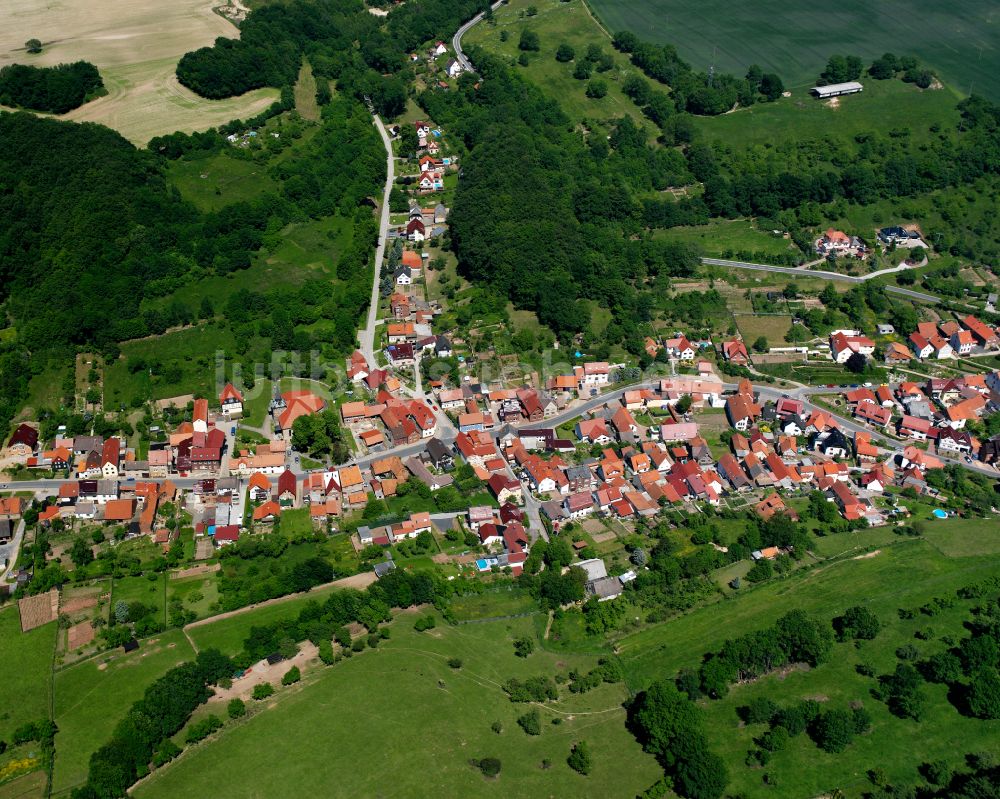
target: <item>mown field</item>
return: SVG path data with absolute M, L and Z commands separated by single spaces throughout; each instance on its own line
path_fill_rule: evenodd
M 855 54 L 869 61 L 888 50 L 918 56 L 938 71 L 943 79 L 965 94 L 974 91 L 996 98 L 1000 97 L 1000 84 L 994 79 L 1000 67 L 1000 41 L 995 34 L 996 4 L 987 0 L 968 0 L 959 4 L 943 4 L 925 0 L 903 0 L 899 2 L 874 4 L 860 0 L 846 0 L 835 7 L 782 0 L 764 0 L 751 4 L 735 4 L 721 0 L 692 3 L 681 0 L 653 0 L 626 4 L 613 0 L 590 0 L 591 7 L 611 31 L 627 29 L 650 41 L 673 44 L 697 71 L 706 71 L 713 63 L 717 70 L 743 75 L 752 62 L 780 74 L 788 87 L 804 87 L 812 84 L 832 53 Z
M 832 136 L 847 140 L 862 132 L 908 131 L 913 141 L 925 141 L 934 135 L 929 128 L 936 123 L 943 128 L 954 126 L 959 117 L 956 107 L 959 97 L 948 87 L 923 90 L 899 80 L 863 80 L 865 89 L 862 93 L 843 97 L 834 105 L 816 100 L 802 90 L 792 90 L 792 97 L 782 97 L 772 103 L 763 103 L 716 117 L 696 117 L 694 123 L 707 142 L 719 141 L 730 146 L 751 145 L 769 146 L 786 140 L 821 139 Z
M 212 43 L 218 36 L 237 37 L 239 31 L 200 0 L 178 0 L 166 4 L 151 0 L 99 1 L 91 3 L 50 3 L 43 0 L 10 0 L 0 5 L 0 67 L 16 62 L 47 66 L 84 59 L 97 65 L 109 94 L 64 115 L 70 120 L 98 122 L 113 128 L 138 145 L 144 145 L 151 137 L 177 130 L 202 130 L 239 118 L 245 118 L 260 113 L 278 97 L 277 89 L 261 89 L 236 98 L 218 101 L 204 100 L 179 84 L 173 71 L 181 54 Z M 45 47 L 40 55 L 28 56 L 24 50 L 25 40 L 38 37 Z
M 565 796 L 588 797 L 631 796 L 647 788 L 662 772 L 624 727 L 623 686 L 605 685 L 584 695 L 569 695 L 540 709 L 544 725 L 540 736 L 530 738 L 515 723 L 527 706 L 511 704 L 499 683 L 511 677 L 549 675 L 595 664 L 595 657 L 537 651 L 524 660 L 513 656 L 512 638 L 533 632 L 532 619 L 437 628 L 423 634 L 412 631 L 413 614 L 405 614 L 392 625 L 392 637 L 373 650 L 324 670 L 313 683 L 279 698 L 272 709 L 222 733 L 219 738 L 188 753 L 134 790 L 139 799 L 183 795 L 296 797 L 310 795 L 379 796 Z M 589 742 L 595 768 L 588 778 L 576 774 L 565 764 L 571 745 L 578 740 Z M 498 757 L 503 765 L 499 777 L 489 781 L 469 765 L 470 758 Z M 452 656 L 462 659 L 462 669 L 454 670 L 446 664 Z M 267 751 L 267 767 L 258 767 L 260 753 Z M 490 729 L 496 720 L 503 726 L 499 735 Z M 542 769 L 542 760 L 550 760 L 551 768 Z
M 26 633 L 21 632 L 20 619 L 16 605 L 12 604 L 0 611 L 0 650 L 4 658 L 3 677 L 0 681 L 0 739 L 9 741 L 11 733 L 22 724 L 41 720 L 48 717 L 51 692 L 51 671 L 57 631 L 56 623 L 50 623 Z
M 142 642 L 139 650 L 126 655 L 119 649 L 72 666 L 55 673 L 55 719 L 57 726 L 55 766 L 53 776 L 53 796 L 67 795 L 72 788 L 86 780 L 89 756 L 107 741 L 113 729 L 149 685 L 169 669 L 194 657 L 194 652 L 181 630 L 171 630 Z

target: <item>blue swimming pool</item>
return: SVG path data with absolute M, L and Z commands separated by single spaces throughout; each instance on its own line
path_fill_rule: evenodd
M 479 570 L 484 571 L 489 568 L 489 562 L 485 559 L 479 559 L 475 562 Z
M 948 517 L 948 513 L 941 509 L 935 509 L 932 513 L 936 518 L 943 519 Z

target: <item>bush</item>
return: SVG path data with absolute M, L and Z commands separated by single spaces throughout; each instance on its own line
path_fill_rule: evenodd
M 564 63 L 572 61 L 575 56 L 575 52 L 572 46 L 564 43 L 557 48 L 555 55 L 556 60 Z
M 537 33 L 529 30 L 524 30 L 521 34 L 518 45 L 518 48 L 522 51 L 540 51 L 540 41 Z
M 274 694 L 274 688 L 270 683 L 261 683 L 255 686 L 252 693 L 252 698 L 259 701 L 268 698 Z
M 327 640 L 322 640 L 318 646 L 318 655 L 321 661 L 326 665 L 332 665 L 335 661 L 335 656 L 333 650 L 331 641 Z
M 436 620 L 434 615 L 430 614 L 418 618 L 414 624 L 414 630 L 420 632 L 435 628 L 436 626 Z
M 447 664 L 448 662 L 449 667 L 456 670 L 461 668 L 464 662 L 459 658 L 453 657 L 448 659 Z
M 227 710 L 228 715 L 232 720 L 243 716 L 246 714 L 246 706 L 244 701 L 238 698 L 234 698 L 228 703 Z
M 500 773 L 502 764 L 500 760 L 496 758 L 484 758 L 474 762 L 476 766 L 486 777 L 495 777 Z
M 779 711 L 778 706 L 772 701 L 765 697 L 759 697 L 754 699 L 747 705 L 739 708 L 738 712 L 740 717 L 748 724 L 753 724 L 768 723 Z
M 574 745 L 567 760 L 569 766 L 580 774 L 587 775 L 592 771 L 593 765 L 589 749 L 585 741 L 580 741 Z
M 589 81 L 586 90 L 586 96 L 592 99 L 600 99 L 605 97 L 608 92 L 608 83 L 602 79 L 594 79 Z
M 841 617 L 835 618 L 833 624 L 839 641 L 856 640 L 870 640 L 875 638 L 880 630 L 880 622 L 873 612 L 867 608 L 859 605 L 848 608 Z
M 169 738 L 163 742 L 155 753 L 152 760 L 154 767 L 158 768 L 168 763 L 181 753 L 181 749 Z
M 223 721 L 213 714 L 192 725 L 188 730 L 185 739 L 188 744 L 199 742 L 223 726 Z
M 301 680 L 301 674 L 299 668 L 296 666 L 292 666 L 283 676 L 281 681 L 284 686 L 291 685 Z
M 517 719 L 518 725 L 529 735 L 536 736 L 541 734 L 541 725 L 539 711 L 533 710 L 528 713 L 523 715 Z
M 762 735 L 759 741 L 761 747 L 770 752 L 775 752 L 783 750 L 788 743 L 790 736 L 788 730 L 781 726 L 776 726 Z
M 534 650 L 534 642 L 531 638 L 524 637 L 515 639 L 514 646 L 515 656 L 522 658 L 527 658 Z

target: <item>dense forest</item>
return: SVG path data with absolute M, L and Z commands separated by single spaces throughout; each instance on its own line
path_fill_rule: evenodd
M 104 91 L 103 81 L 96 67 L 85 60 L 69 64 L 60 64 L 54 67 L 39 67 L 17 64 L 10 65 L 0 69 L 0 104 L 56 114 L 64 113 L 78 107 L 92 97 Z
M 280 190 L 204 214 L 183 199 L 164 177 L 163 157 L 138 149 L 111 130 L 96 125 L 64 123 L 23 113 L 0 115 L 0 135 L 9 145 L 0 152 L 0 299 L 18 335 L 0 346 L 0 426 L 4 426 L 25 394 L 27 378 L 45 363 L 46 354 L 87 345 L 116 358 L 118 342 L 164 332 L 169 327 L 226 310 L 228 322 L 243 337 L 266 336 L 275 348 L 309 348 L 318 342 L 294 336 L 293 325 L 322 317 L 348 321 L 336 327 L 334 346 L 343 350 L 354 342 L 354 321 L 367 302 L 366 269 L 377 230 L 364 200 L 377 194 L 386 169 L 380 141 L 365 108 L 352 100 L 341 98 L 324 107 L 321 128 L 287 161 L 270 170 Z M 344 289 L 332 294 L 310 283 L 306 291 L 285 296 L 244 291 L 230 310 L 169 305 L 162 309 L 145 308 L 142 301 L 166 295 L 200 274 L 225 274 L 248 267 L 255 253 L 290 221 L 339 214 L 355 220 L 355 237 L 337 267 Z M 180 140 L 205 141 L 208 134 L 178 135 L 167 138 L 175 151 L 185 151 Z
M 406 103 L 406 82 L 401 73 L 408 63 L 407 54 L 424 41 L 454 29 L 478 11 L 483 4 L 474 0 L 414 0 L 393 11 L 385 22 L 368 12 L 359 0 L 337 0 L 322 4 L 304 0 L 265 6 L 251 13 L 242 25 L 240 39 L 218 38 L 213 46 L 186 53 L 176 66 L 180 82 L 203 96 L 215 99 L 237 95 L 262 86 L 285 87 L 295 82 L 304 55 L 318 77 L 337 81 L 338 88 L 360 99 L 367 98 L 387 117 L 401 113 Z

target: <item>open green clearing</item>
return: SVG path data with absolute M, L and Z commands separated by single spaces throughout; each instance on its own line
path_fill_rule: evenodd
M 320 602 L 331 592 L 336 589 L 328 586 L 257 608 L 235 613 L 231 616 L 204 624 L 188 628 L 187 633 L 198 649 L 216 648 L 228 655 L 234 655 L 240 652 L 252 626 L 263 626 L 279 620 L 296 616 L 306 604 L 313 601 Z
M 456 619 L 460 621 L 483 619 L 534 613 L 539 612 L 538 604 L 528 593 L 521 589 L 505 587 L 498 590 L 456 597 L 451 603 L 450 608 Z
M 56 623 L 50 623 L 26 633 L 21 632 L 18 608 L 13 604 L 0 612 L 0 639 L 4 662 L 3 678 L 0 682 L 0 740 L 10 740 L 11 733 L 22 724 L 48 718 L 51 689 L 51 669 L 57 631 Z
M 709 734 L 714 749 L 727 760 L 731 778 L 727 792 L 752 797 L 775 796 L 775 788 L 764 784 L 761 776 L 766 772 L 775 778 L 781 796 L 818 796 L 838 787 L 852 797 L 872 787 L 866 772 L 876 766 L 885 770 L 893 784 L 917 782 L 919 763 L 945 759 L 953 769 L 961 767 L 966 752 L 981 751 L 1000 752 L 1000 722 L 980 720 L 961 715 L 947 699 L 947 686 L 925 684 L 926 712 L 920 722 L 899 719 L 869 693 L 877 682 L 856 672 L 858 663 L 871 663 L 879 674 L 891 673 L 898 661 L 893 652 L 900 647 L 914 643 L 923 657 L 948 648 L 938 640 L 925 642 L 915 639 L 914 632 L 930 627 L 939 635 L 962 636 L 961 622 L 968 618 L 969 602 L 957 602 L 956 606 L 930 619 L 923 615 L 911 620 L 899 620 L 893 606 L 877 612 L 884 627 L 877 638 L 856 648 L 850 643 L 837 644 L 831 660 L 815 669 L 771 675 L 753 683 L 734 687 L 724 700 L 703 702 Z M 830 708 L 846 709 L 851 702 L 860 701 L 872 717 L 872 729 L 839 754 L 825 753 L 806 735 L 796 736 L 785 750 L 777 753 L 765 769 L 747 767 L 743 761 L 748 751 L 757 748 L 752 740 L 766 730 L 766 725 L 742 725 L 736 709 L 757 697 L 767 697 L 783 706 L 811 698 Z
M 423 634 L 412 631 L 413 615 L 404 613 L 392 626 L 392 637 L 377 648 L 320 672 L 315 682 L 279 698 L 272 709 L 224 732 L 215 742 L 196 748 L 137 788 L 133 794 L 142 799 L 191 795 L 294 797 L 328 794 L 334 784 L 338 795 L 371 796 L 632 796 L 659 778 L 660 768 L 625 729 L 622 685 L 605 685 L 586 694 L 574 695 L 563 689 L 564 698 L 539 708 L 544 725 L 540 737 L 528 737 L 515 723 L 530 707 L 511 703 L 498 684 L 509 678 L 551 674 L 595 665 L 595 657 L 537 651 L 525 660 L 514 656 L 512 638 L 532 634 L 532 619 L 436 628 Z M 565 761 L 572 743 L 585 738 L 593 753 L 594 769 L 587 779 L 570 770 Z M 487 780 L 469 765 L 470 758 L 498 757 L 503 767 L 498 779 Z M 383 768 L 388 751 L 392 753 L 391 786 Z M 462 658 L 463 668 L 454 671 L 446 663 L 449 657 Z M 248 765 L 267 751 L 267 769 Z M 495 720 L 503 724 L 500 736 L 490 729 Z M 541 769 L 542 759 L 551 760 L 551 769 Z M 221 768 L 230 776 L 218 781 Z
M 1000 527 L 987 521 L 976 519 L 956 519 L 940 520 L 932 519 L 923 523 L 920 528 L 929 542 L 937 548 L 945 555 L 951 557 L 969 557 L 988 554 L 995 555 L 1000 554 Z
M 780 346 L 786 343 L 785 337 L 792 325 L 792 317 L 788 315 L 735 315 L 735 319 L 745 341 L 751 345 L 762 335 L 772 347 Z
M 923 141 L 931 136 L 930 126 L 937 123 L 943 128 L 952 127 L 959 119 L 956 94 L 947 88 L 923 90 L 899 80 L 876 81 L 863 79 L 865 87 L 862 93 L 839 98 L 836 106 L 816 100 L 803 91 L 794 91 L 791 97 L 783 97 L 772 103 L 764 103 L 716 117 L 695 117 L 695 124 L 707 142 L 719 141 L 730 146 L 778 144 L 785 140 L 822 139 L 829 137 L 848 139 L 860 133 L 875 131 L 883 132 L 908 130 L 915 141 Z
M 155 607 L 155 619 L 166 625 L 165 610 L 165 585 L 166 575 L 151 573 L 155 580 L 150 580 L 147 576 L 135 577 L 126 577 L 113 580 L 111 603 L 111 613 L 114 614 L 114 607 L 118 602 L 123 601 L 129 604 L 138 602 L 147 607 Z
M 743 75 L 751 62 L 778 73 L 789 87 L 811 86 L 832 53 L 857 55 L 869 61 L 887 51 L 918 56 L 964 93 L 974 91 L 997 99 L 1000 92 L 995 76 L 1000 68 L 1000 46 L 994 32 L 995 3 L 985 0 L 968 0 L 959 4 L 943 4 L 925 0 L 909 0 L 887 4 L 874 4 L 859 0 L 846 0 L 834 7 L 781 0 L 764 0 L 750 4 L 734 4 L 721 0 L 692 3 L 681 0 L 653 0 L 626 4 L 611 0 L 590 0 L 590 4 L 604 24 L 613 31 L 628 29 L 645 39 L 671 45 L 698 71 L 707 71 L 712 64 L 719 71 Z
M 137 651 L 125 655 L 119 649 L 59 671 L 55 676 L 55 720 L 58 727 L 53 785 L 53 795 L 68 794 L 69 790 L 86 780 L 88 762 L 91 754 L 107 741 L 114 727 L 124 716 L 133 703 L 141 697 L 147 686 L 171 668 L 192 658 L 194 653 L 181 630 L 171 630 L 153 638 L 144 640 Z
M 277 192 L 279 185 L 268 175 L 268 165 L 233 156 L 228 149 L 207 157 L 198 159 L 176 159 L 168 163 L 168 177 L 185 198 L 205 211 L 216 211 L 231 203 L 251 200 L 268 191 Z
M 702 253 L 710 257 L 727 257 L 736 252 L 745 251 L 763 253 L 779 256 L 785 254 L 794 248 L 790 241 L 766 231 L 757 230 L 749 220 L 715 220 L 704 226 L 682 226 L 654 231 L 653 237 L 683 242 L 697 245 Z
M 522 30 L 537 32 L 540 40 L 540 51 L 529 53 L 530 62 L 527 67 L 517 67 L 533 81 L 543 87 L 548 95 L 558 100 L 563 110 L 574 120 L 605 121 L 628 114 L 640 124 L 653 128 L 630 99 L 621 92 L 621 84 L 625 70 L 632 70 L 626 57 L 614 50 L 609 39 L 593 19 L 582 0 L 514 0 L 495 11 L 495 24 L 484 22 L 474 27 L 463 39 L 463 45 L 475 45 L 515 60 L 519 57 L 518 41 Z M 615 57 L 615 68 L 602 74 L 595 71 L 592 77 L 599 77 L 608 83 L 608 94 L 602 99 L 593 99 L 586 96 L 587 81 L 575 79 L 573 75 L 576 61 L 564 63 L 555 60 L 555 51 L 564 42 L 574 48 L 577 60 L 582 60 L 589 45 L 594 44 Z M 527 9 L 534 6 L 538 15 L 531 17 L 525 16 Z M 505 30 L 509 36 L 506 42 L 501 41 L 501 34 Z
M 198 618 L 204 618 L 212 614 L 212 606 L 219 600 L 218 581 L 217 575 L 213 573 L 178 579 L 169 579 L 167 584 L 168 602 L 176 598 L 181 599 L 185 609 L 194 612 Z
M 796 571 L 789 577 L 768 582 L 756 588 L 744 589 L 735 599 L 702 607 L 665 623 L 624 637 L 618 643 L 631 689 L 639 690 L 653 679 L 674 674 L 681 667 L 697 665 L 702 654 L 717 648 L 736 631 L 744 632 L 765 627 L 782 614 L 796 607 L 829 619 L 854 603 L 863 602 L 881 615 L 890 615 L 899 607 L 918 606 L 935 596 L 952 595 L 957 588 L 1000 572 L 1000 564 L 995 557 L 979 556 L 954 559 L 945 556 L 929 543 L 921 540 L 899 540 L 882 548 L 877 556 L 822 563 L 812 569 Z

